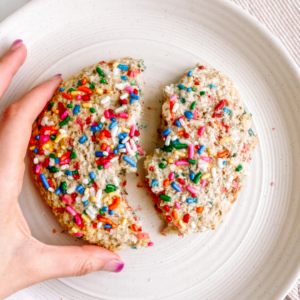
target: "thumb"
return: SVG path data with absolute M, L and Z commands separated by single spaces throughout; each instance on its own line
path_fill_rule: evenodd
M 112 272 L 119 272 L 123 269 L 124 265 L 117 254 L 99 246 L 86 245 L 84 246 L 55 246 L 43 245 L 39 257 L 39 259 L 35 260 L 36 264 L 36 274 L 40 277 L 37 281 L 63 277 L 82 276 L 98 270 Z

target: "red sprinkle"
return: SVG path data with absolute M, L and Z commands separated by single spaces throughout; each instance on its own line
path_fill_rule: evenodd
M 183 217 L 183 221 L 186 223 L 188 223 L 189 222 L 190 216 L 189 214 L 185 214 Z
M 166 215 L 166 221 L 171 222 L 172 222 L 172 217 L 168 215 L 167 217 Z
M 169 212 L 170 211 L 170 207 L 168 205 L 164 205 L 164 208 L 166 212 Z
M 67 99 L 72 99 L 73 98 L 72 95 L 66 94 L 67 93 L 62 93 L 62 96 Z

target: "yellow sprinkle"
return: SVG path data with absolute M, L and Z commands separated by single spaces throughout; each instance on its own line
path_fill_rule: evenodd
M 78 231 L 75 227 L 72 227 L 71 230 L 75 233 L 79 232 Z
M 193 81 L 193 77 L 188 77 L 188 82 L 192 82 Z
M 109 197 L 118 196 L 119 195 L 119 191 L 117 189 L 116 191 L 109 193 L 108 194 Z
M 175 161 L 171 158 L 167 158 L 169 159 L 167 160 L 169 164 L 173 164 L 174 162 Z
M 52 141 L 49 141 L 43 145 L 42 148 L 44 150 L 49 150 L 51 153 L 53 150 L 53 148 Z
M 35 146 L 32 146 L 28 149 L 33 150 L 35 149 Z
M 193 88 L 197 89 L 198 87 L 199 89 L 199 85 L 194 85 Z
M 57 143 L 61 140 L 61 139 L 69 137 L 68 136 L 68 134 L 66 133 L 61 133 L 63 134 L 59 134 L 56 138 L 54 142 Z
M 130 129 L 128 129 L 124 127 L 122 127 L 122 132 L 129 133 L 130 133 Z
M 55 114 L 59 114 L 59 110 L 55 110 Z
M 208 148 L 207 151 L 209 155 L 213 155 L 213 149 L 212 148 Z
M 88 188 L 86 188 L 84 192 L 84 196 L 85 195 L 89 194 L 90 189 Z
M 97 229 L 92 228 L 88 230 L 89 235 L 90 234 L 94 234 L 96 230 Z
M 112 199 L 109 199 L 107 203 L 109 204 L 107 205 L 111 205 L 113 201 Z
M 92 106 L 92 104 L 90 103 L 83 103 L 82 106 L 84 108 L 91 108 Z
M 57 156 L 60 157 L 62 156 L 62 153 L 58 153 Z
M 234 161 L 233 160 L 229 160 L 229 162 L 228 162 L 230 165 L 234 165 Z
M 112 95 L 114 92 L 113 90 L 108 90 L 108 94 Z
M 210 173 L 205 173 L 201 178 L 202 180 L 205 179 L 209 178 L 211 175 Z
M 65 145 L 61 145 L 61 149 L 66 150 L 66 146 Z
M 103 202 L 107 202 L 109 200 L 109 196 L 105 196 L 103 199 Z
M 114 149 L 115 145 L 113 144 L 111 144 L 110 147 L 112 149 Z
M 71 94 L 73 96 L 81 95 L 84 93 L 80 91 L 72 91 Z
M 94 203 L 95 201 L 96 203 L 96 199 L 93 195 L 91 198 L 90 196 L 90 201 Z
M 180 219 L 178 222 L 181 228 L 184 228 L 186 226 L 182 220 Z
M 234 92 L 234 87 L 231 87 L 230 94 L 230 96 L 233 96 Z
M 121 225 L 124 226 L 127 224 L 127 219 L 125 218 L 123 218 L 121 222 Z
M 175 154 L 181 157 L 185 157 L 187 155 L 185 153 L 175 150 L 174 153 Z
M 116 62 L 115 63 L 114 62 L 112 66 L 114 67 L 112 68 L 116 68 L 119 64 L 120 63 Z
M 99 88 L 96 88 L 95 91 L 100 95 L 104 94 L 103 93 L 103 89 Z
M 125 210 L 124 207 L 120 207 L 119 205 L 118 210 L 122 213 L 124 213 Z
M 222 145 L 224 145 L 224 144 L 232 141 L 233 139 L 233 137 L 231 136 L 226 136 L 228 137 L 224 137 L 218 142 Z
M 84 214 L 81 214 L 82 219 L 86 222 L 84 223 L 90 223 L 90 218 Z
M 178 171 L 182 169 L 180 167 L 176 167 L 176 168 L 174 169 Z

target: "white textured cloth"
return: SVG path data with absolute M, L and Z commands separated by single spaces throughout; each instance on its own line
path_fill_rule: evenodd
M 300 0 L 230 0 L 240 6 L 254 16 L 272 32 L 276 37 L 277 35 L 299 67 L 300 65 Z M 286 296 L 285 300 L 300 300 L 300 279 L 298 279 L 290 293 Z

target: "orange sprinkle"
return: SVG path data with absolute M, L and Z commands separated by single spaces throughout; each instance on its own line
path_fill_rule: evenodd
M 217 157 L 220 158 L 227 158 L 228 157 L 230 153 L 229 150 L 225 150 L 225 151 L 217 153 Z
M 117 197 L 113 202 L 110 206 L 109 204 L 109 210 L 112 210 L 118 207 L 121 201 L 121 198 L 119 197 Z
M 222 130 L 223 128 L 221 123 L 217 121 L 214 121 L 214 122 L 217 126 L 219 130 Z
M 106 150 L 107 146 L 106 142 L 105 144 L 104 142 L 101 147 L 102 150 Z
M 170 181 L 167 179 L 165 179 L 163 183 L 163 186 L 166 187 L 170 185 Z
M 79 85 L 78 90 L 79 90 L 87 94 L 92 95 L 94 92 L 90 89 L 86 87 L 80 86 Z
M 102 140 L 104 139 L 105 135 L 104 131 L 103 133 L 102 131 L 99 136 L 99 139 Z
M 132 226 L 131 226 L 133 231 L 138 232 L 138 228 L 136 224 L 132 224 Z
M 85 78 L 84 77 L 81 81 L 81 84 L 84 85 L 87 83 L 87 79 Z
M 198 213 L 202 213 L 203 211 L 203 207 L 199 207 L 197 208 L 196 209 L 197 214 Z
M 177 211 L 174 210 L 172 213 L 172 215 L 174 219 L 178 219 L 178 215 Z
M 178 134 L 178 136 L 183 136 L 184 135 L 184 131 L 179 131 Z

